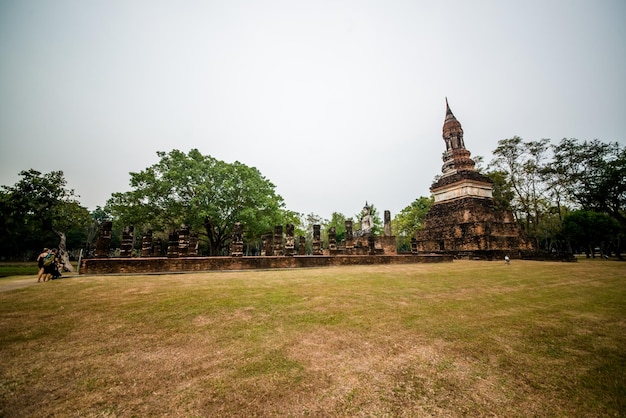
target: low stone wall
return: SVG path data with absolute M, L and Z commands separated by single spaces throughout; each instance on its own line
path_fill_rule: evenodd
M 349 265 L 402 264 L 417 263 L 452 262 L 453 257 L 446 255 L 388 255 L 356 256 L 342 255 L 344 256 L 305 256 L 283 257 L 270 256 L 264 257 L 192 257 L 178 258 L 156 257 L 134 258 L 99 258 L 83 259 L 80 268 L 80 274 L 109 274 L 156 273 L 202 271 L 268 269 L 322 267 Z

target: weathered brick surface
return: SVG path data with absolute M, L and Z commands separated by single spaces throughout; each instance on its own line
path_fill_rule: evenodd
M 517 258 L 522 257 L 533 249 L 529 242 L 521 237 L 520 233 L 511 213 L 507 211 L 496 210 L 492 199 L 467 198 L 447 202 L 435 205 L 431 208 L 424 221 L 425 228 L 416 232 L 417 250 L 421 253 L 446 253 L 465 258 L 502 258 L 506 255 Z M 473 251 L 475 254 L 466 254 Z
M 415 240 L 412 245 L 418 253 L 431 253 L 448 254 L 460 258 L 482 258 L 491 259 L 502 258 L 506 255 L 520 258 L 533 249 L 529 242 L 520 232 L 511 212 L 497 209 L 493 199 L 493 185 L 490 179 L 476 171 L 474 161 L 470 158 L 471 154 L 465 147 L 461 123 L 454 117 L 446 100 L 446 114 L 442 135 L 447 148 L 443 158 L 442 177 L 430 186 L 436 201 L 424 219 L 424 227 L 416 232 Z
M 381 237 L 377 237 L 378 240 L 385 255 L 397 254 L 396 238 L 395 236 L 385 236 Z
M 446 255 L 392 255 L 358 256 L 341 255 L 337 256 L 304 256 L 282 257 L 271 256 L 265 257 L 185 257 L 173 258 L 162 257 L 140 258 L 101 258 L 83 259 L 80 270 L 80 274 L 117 274 L 204 271 L 295 268 L 324 267 L 346 265 L 406 264 L 411 263 L 424 263 L 451 262 L 453 257 Z

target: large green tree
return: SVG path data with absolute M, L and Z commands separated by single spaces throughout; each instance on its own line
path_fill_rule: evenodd
M 300 224 L 305 237 L 305 243 L 306 251 L 309 255 L 312 251 L 313 233 L 314 225 L 320 225 L 321 228 L 320 233 L 323 237 L 325 233 L 325 227 L 329 222 L 328 220 L 317 214 L 311 212 L 301 217 Z
M 539 247 L 541 225 L 544 215 L 551 206 L 548 197 L 548 190 L 545 180 L 545 168 L 548 161 L 549 139 L 525 142 L 518 136 L 508 139 L 500 140 L 497 147 L 493 152 L 494 157 L 489 166 L 496 173 L 504 176 L 499 185 L 502 192 L 510 191 L 511 203 L 511 208 L 514 214 L 525 230 L 536 242 Z M 501 206 L 505 202 L 501 199 L 495 202 Z
M 611 143 L 604 143 L 598 140 L 588 141 L 582 141 L 564 138 L 557 144 L 553 146 L 554 161 L 546 170 L 553 180 L 552 185 L 568 200 L 582 209 L 606 213 L 619 222 L 622 228 L 626 228 L 626 148 L 615 142 Z
M 328 238 L 328 231 L 333 227 L 335 228 L 336 238 L 336 243 L 341 243 L 345 239 L 346 231 L 345 223 L 346 219 L 345 215 L 341 213 L 337 212 L 333 212 L 331 216 L 331 220 L 323 226 L 326 233 L 327 240 Z
M 518 137 L 498 141 L 498 146 L 494 151 L 494 158 L 490 164 L 491 172 L 487 173 L 494 181 L 494 199 L 499 207 L 505 208 L 507 200 L 511 202 L 511 209 L 528 234 L 535 239 L 540 248 L 559 248 L 564 241 L 559 241 L 560 233 L 565 215 L 573 209 L 609 214 L 621 225 L 622 233 L 626 228 L 626 148 L 617 143 L 605 143 L 598 140 L 588 141 L 581 141 L 574 139 L 563 139 L 557 144 L 551 144 L 548 139 L 526 142 Z
M 394 218 L 392 222 L 392 235 L 396 235 L 398 247 L 402 250 L 410 250 L 410 239 L 415 236 L 416 231 L 423 228 L 423 221 L 430 208 L 434 202 L 434 197 L 427 197 L 421 196 L 415 200 L 408 206 L 401 210 Z
M 149 227 L 157 231 L 172 231 L 184 224 L 196 230 L 204 230 L 210 254 L 219 255 L 227 246 L 235 222 L 240 221 L 244 225 L 246 237 L 250 239 L 258 238 L 264 233 L 272 230 L 273 226 L 282 224 L 286 214 L 282 197 L 275 192 L 275 186 L 256 169 L 239 162 L 229 163 L 201 154 L 196 148 L 186 153 L 174 149 L 170 153 L 158 152 L 159 162 L 137 173 L 130 173 L 132 190 L 125 193 L 114 193 L 105 206 L 117 220 L 129 225 Z
M 570 213 L 564 217 L 563 224 L 562 233 L 569 243 L 574 249 L 583 248 L 589 258 L 590 254 L 595 258 L 595 248 L 598 247 L 602 255 L 606 254 L 608 247 L 613 247 L 617 252 L 619 248 L 619 241 L 620 225 L 616 220 L 607 214 L 592 211 L 578 210 Z
M 58 247 L 61 260 L 66 271 L 74 271 L 70 263 L 67 247 L 76 245 L 80 246 L 85 239 L 90 221 L 89 211 L 80 205 L 74 190 L 67 188 L 67 183 L 61 170 L 43 174 L 33 169 L 19 172 L 20 179 L 14 186 L 3 186 L 0 195 L 0 204 L 1 220 L 0 226 L 3 251 L 14 256 L 22 256 L 34 251 L 40 251 L 43 246 Z M 68 236 L 72 238 L 68 244 Z

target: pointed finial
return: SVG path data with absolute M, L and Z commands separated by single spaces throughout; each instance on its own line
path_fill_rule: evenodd
M 446 115 L 451 114 L 452 114 L 452 112 L 449 106 L 448 100 L 446 95 L 445 99 L 446 103 Z

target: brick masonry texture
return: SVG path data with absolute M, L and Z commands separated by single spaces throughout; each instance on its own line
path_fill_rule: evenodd
M 274 269 L 323 267 L 349 265 L 405 264 L 414 263 L 429 263 L 452 262 L 452 256 L 444 255 L 418 255 L 400 254 L 396 255 L 349 256 L 342 255 L 336 256 L 305 256 L 283 257 L 277 256 L 255 257 L 191 257 L 173 258 L 161 257 L 139 258 L 100 258 L 84 259 L 81 264 L 80 273 L 88 275 L 103 274 L 125 274 L 182 272 L 228 270 Z

